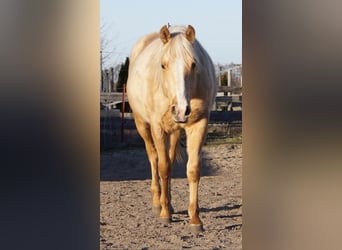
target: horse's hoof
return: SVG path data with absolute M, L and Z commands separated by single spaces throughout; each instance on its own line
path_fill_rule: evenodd
M 152 213 L 157 217 L 159 217 L 161 210 L 161 206 L 153 206 L 152 209 Z
M 202 232 L 204 231 L 203 226 L 202 224 L 190 224 L 189 228 L 191 233 L 197 234 Z
M 159 220 L 162 224 L 167 225 L 171 223 L 171 218 L 165 217 L 167 218 L 159 218 Z

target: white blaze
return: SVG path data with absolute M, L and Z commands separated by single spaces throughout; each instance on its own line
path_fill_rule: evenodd
M 179 110 L 183 110 L 185 112 L 187 105 L 188 107 L 188 102 L 186 94 L 185 84 L 184 77 L 184 64 L 182 60 L 177 60 L 175 63 L 175 72 L 177 72 L 175 77 L 176 83 L 176 91 L 177 105 Z

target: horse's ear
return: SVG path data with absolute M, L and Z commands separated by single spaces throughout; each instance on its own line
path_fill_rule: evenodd
M 166 25 L 164 25 L 160 30 L 160 37 L 161 41 L 165 44 L 169 41 L 171 36 L 169 31 Z
M 194 43 L 195 39 L 195 29 L 192 27 L 194 26 L 188 25 L 186 32 L 185 30 L 185 35 L 187 39 L 190 43 Z

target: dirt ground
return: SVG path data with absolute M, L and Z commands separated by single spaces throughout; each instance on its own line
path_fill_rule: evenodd
M 189 195 L 186 176 L 185 163 L 175 165 L 171 184 L 172 194 L 172 203 L 174 210 L 171 224 L 163 225 L 154 217 L 151 207 L 151 194 L 150 189 L 151 179 L 150 168 L 144 148 L 130 148 L 114 150 L 101 153 L 100 213 L 100 249 L 184 249 L 188 248 L 195 249 L 242 249 L 242 148 L 241 144 L 234 145 L 230 144 L 210 144 L 203 147 L 203 158 L 202 175 L 199 188 L 199 195 L 200 217 L 203 223 L 204 231 L 198 234 L 194 234 L 189 231 L 187 210 Z

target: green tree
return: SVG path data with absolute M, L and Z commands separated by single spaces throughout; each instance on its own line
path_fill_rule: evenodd
M 126 84 L 127 82 L 128 75 L 129 63 L 129 59 L 130 58 L 126 57 L 125 63 L 121 64 L 121 67 L 119 73 L 117 85 L 117 90 L 118 92 L 122 92 L 123 90 L 123 84 Z
M 227 73 L 224 73 L 220 75 L 221 79 L 221 86 L 227 86 L 228 84 L 228 78 Z

